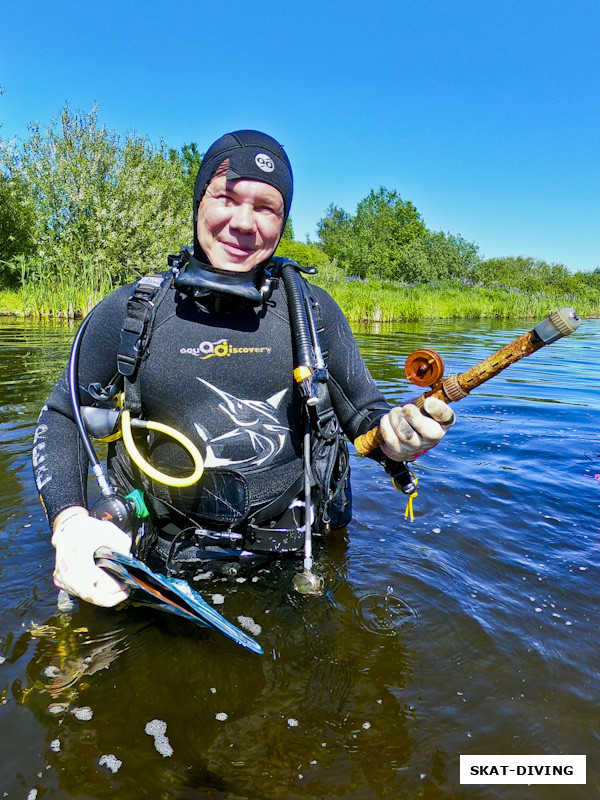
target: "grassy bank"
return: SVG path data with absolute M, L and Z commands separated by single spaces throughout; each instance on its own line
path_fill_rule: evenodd
M 589 291 L 585 296 L 578 296 L 561 294 L 527 293 L 506 287 L 494 286 L 473 286 L 457 281 L 449 281 L 435 285 L 395 285 L 375 282 L 363 283 L 346 282 L 322 283 L 338 303 L 350 321 L 415 321 L 427 319 L 482 318 L 513 319 L 541 319 L 557 308 L 572 307 L 583 317 L 600 317 L 600 292 Z
M 320 280 L 318 276 L 314 281 L 331 293 L 351 322 L 374 321 L 385 322 L 433 319 L 485 318 L 508 319 L 541 319 L 555 309 L 567 306 L 572 307 L 583 317 L 600 317 L 600 292 L 591 289 L 583 295 L 528 293 L 510 287 L 470 285 L 459 281 L 450 281 L 431 285 L 421 284 L 411 285 L 376 282 L 332 281 Z M 54 317 L 81 317 L 102 297 L 99 293 L 91 296 L 73 287 L 53 286 L 31 293 L 20 290 L 0 290 L 0 314 L 39 318 Z
M 40 319 L 55 318 L 82 318 L 95 305 L 103 298 L 103 294 L 99 293 L 86 294 L 76 290 L 61 293 L 60 287 L 55 287 L 54 291 L 39 291 L 32 293 L 19 289 L 11 290 L 0 290 L 0 316 L 15 316 Z

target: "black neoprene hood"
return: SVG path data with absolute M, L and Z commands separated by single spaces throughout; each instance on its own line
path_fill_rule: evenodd
M 194 242 L 194 256 L 201 259 L 203 255 L 197 239 L 197 225 L 198 207 L 207 187 L 218 168 L 225 159 L 229 159 L 228 180 L 244 179 L 261 181 L 274 187 L 281 193 L 284 203 L 284 225 L 289 215 L 293 191 L 293 177 L 290 162 L 283 148 L 275 139 L 264 133 L 252 130 L 241 130 L 226 134 L 213 143 L 206 152 L 196 178 L 194 193 L 193 220 Z

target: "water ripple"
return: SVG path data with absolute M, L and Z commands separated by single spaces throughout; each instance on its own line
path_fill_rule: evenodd
M 369 632 L 377 636 L 393 636 L 399 633 L 412 633 L 419 624 L 419 612 L 405 601 L 387 592 L 385 594 L 369 593 L 360 597 L 357 602 L 355 612 L 358 618 L 359 625 Z

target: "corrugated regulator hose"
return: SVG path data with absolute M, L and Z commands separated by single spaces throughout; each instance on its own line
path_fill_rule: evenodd
M 296 353 L 294 374 L 303 368 L 308 369 L 312 372 L 314 359 L 309 326 L 304 301 L 294 263 L 286 260 L 280 269 L 287 296 Z M 302 374 L 301 378 L 308 377 Z

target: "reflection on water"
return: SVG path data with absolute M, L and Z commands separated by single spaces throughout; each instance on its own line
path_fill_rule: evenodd
M 66 327 L 0 319 L 0 497 L 0 703 L 3 736 L 0 785 L 8 797 L 104 798 L 113 796 L 187 798 L 522 798 L 519 786 L 461 787 L 457 776 L 460 753 L 588 753 L 588 786 L 569 786 L 568 797 L 590 798 L 600 783 L 597 762 L 597 623 L 591 612 L 600 602 L 598 529 L 600 454 L 597 376 L 600 323 L 588 320 L 575 335 L 510 368 L 457 407 L 458 422 L 442 445 L 421 460 L 414 522 L 404 520 L 404 500 L 370 461 L 352 456 L 355 516 L 347 532 L 318 550 L 315 570 L 326 579 L 322 597 L 299 596 L 291 587 L 299 563 L 245 564 L 237 574 L 200 574 L 192 584 L 229 619 L 259 626 L 265 656 L 258 657 L 209 632 L 141 608 L 107 611 L 76 603 L 72 611 L 59 611 L 52 581 L 52 549 L 28 464 L 31 438 L 39 409 L 66 360 L 73 333 Z M 354 331 L 371 370 L 390 400 L 401 401 L 416 393 L 403 377 L 404 357 L 416 347 L 436 347 L 445 358 L 447 373 L 464 370 L 525 331 L 527 327 L 463 322 L 361 327 Z M 565 798 L 564 786 L 543 786 L 536 797 Z

